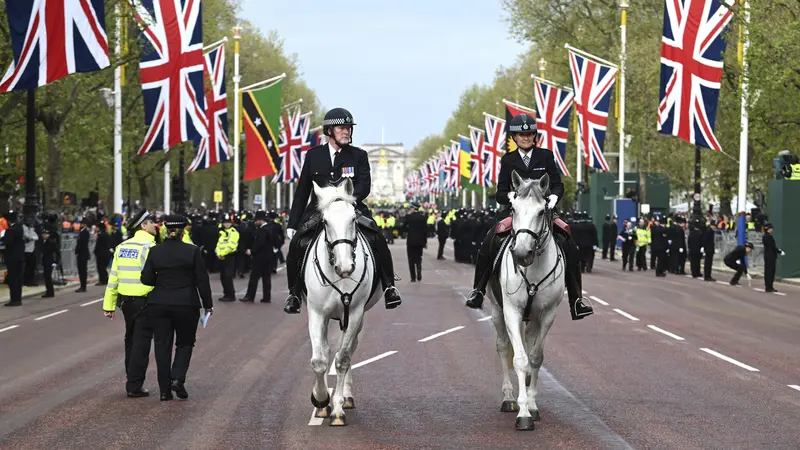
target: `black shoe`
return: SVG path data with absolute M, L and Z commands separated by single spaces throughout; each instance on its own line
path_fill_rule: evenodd
M 224 296 L 220 298 L 219 297 L 218 301 L 223 302 L 232 302 L 236 300 L 235 297 L 232 297 Z
M 160 396 L 160 401 L 170 401 L 174 399 L 174 398 L 171 392 L 167 392 L 169 393 L 161 393 Z
M 394 286 L 389 286 L 391 287 L 387 288 L 384 294 L 385 304 L 386 309 L 393 309 L 399 306 L 402 302 L 400 295 L 398 291 Z
M 87 292 L 86 288 L 84 287 L 85 288 L 80 288 L 75 291 L 77 293 L 83 293 Z
M 93 285 L 96 286 L 104 286 L 108 284 L 103 282 L 99 282 Z
M 416 281 L 417 280 L 413 278 L 409 281 L 412 283 L 415 283 Z
M 704 278 L 704 281 L 709 282 L 714 282 L 717 280 L 715 279 L 710 277 L 708 278 Z
M 127 397 L 134 398 L 138 398 L 145 397 L 149 396 L 149 392 L 148 390 L 144 388 L 140 388 L 140 389 L 133 391 L 128 391 L 127 393 Z
M 259 301 L 262 303 L 271 303 L 271 298 L 263 298 Z
M 484 294 L 480 292 L 480 291 L 476 289 L 471 292 L 469 296 L 465 305 L 466 306 L 473 309 L 482 309 L 482 305 L 484 300 Z
M 583 303 L 583 298 L 578 298 L 575 302 L 571 304 L 570 310 L 573 320 L 579 320 L 589 315 L 593 314 L 593 308 L 590 306 Z
M 728 283 L 732 286 L 739 286 L 739 284 L 740 283 L 731 281 Z
M 188 399 L 188 393 L 185 388 L 183 381 L 174 378 L 171 382 L 170 389 L 175 392 L 178 398 L 183 399 Z
M 241 302 L 250 302 L 250 303 L 254 302 L 254 298 L 247 297 L 243 297 L 238 300 Z
M 21 300 L 20 302 L 16 302 L 10 301 L 4 304 L 5 307 L 9 307 L 22 306 Z
M 46 293 L 42 295 L 41 298 L 51 298 L 55 297 L 54 293 Z
M 287 314 L 300 314 L 300 299 L 296 296 L 294 294 L 290 294 L 285 301 L 284 310 Z

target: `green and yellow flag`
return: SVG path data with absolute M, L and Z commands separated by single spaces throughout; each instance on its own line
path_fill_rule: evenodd
M 282 103 L 282 79 L 271 85 L 257 90 L 244 92 L 242 100 L 244 125 L 246 138 L 246 163 L 244 177 L 245 181 L 272 175 L 278 173 L 277 166 L 280 160 L 278 149 L 278 136 Z

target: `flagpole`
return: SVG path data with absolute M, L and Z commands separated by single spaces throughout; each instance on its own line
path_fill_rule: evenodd
M 613 63 L 584 51 L 571 46 L 569 44 L 565 44 L 565 48 L 583 56 L 593 59 L 598 62 L 611 66 L 615 68 L 619 67 Z
M 251 90 L 261 87 L 265 85 L 272 84 L 283 79 L 287 77 L 286 73 L 282 73 L 282 74 L 260 82 L 252 84 L 248 86 L 241 88 L 241 92 L 245 92 Z
M 168 216 L 171 212 L 170 204 L 171 200 L 170 185 L 170 174 L 171 170 L 169 158 L 164 167 L 164 214 Z
M 206 53 L 215 49 L 228 41 L 227 35 L 220 40 L 208 45 L 203 48 L 203 52 L 207 52 Z
M 289 188 L 288 192 L 288 196 L 287 203 L 288 208 L 291 208 L 292 206 L 293 201 L 294 183 L 290 182 L 288 188 Z
M 114 107 L 115 111 L 114 122 L 114 186 L 113 203 L 114 213 L 121 214 L 123 197 L 122 188 L 122 101 L 121 97 L 122 79 L 122 66 L 118 64 L 114 71 Z M 123 22 L 121 16 L 121 2 L 115 6 L 117 33 L 115 47 L 115 51 L 118 61 L 122 59 L 122 30 Z
M 570 92 L 573 92 L 573 89 L 567 86 L 560 85 L 551 81 L 548 80 L 543 77 L 541 77 L 537 76 L 533 74 L 532 73 L 531 78 L 544 84 L 546 84 L 553 87 Z
M 276 182 L 276 210 L 280 212 L 281 206 L 281 187 L 282 183 L 278 182 L 277 184 Z
M 266 211 L 267 210 L 267 206 L 266 185 L 266 177 L 261 177 L 261 194 L 262 196 L 261 209 Z
M 747 180 L 748 158 L 748 144 L 749 120 L 747 108 L 748 108 L 748 83 L 747 74 L 748 68 L 747 57 L 747 53 L 749 46 L 748 32 L 750 21 L 749 0 L 740 1 L 743 6 L 743 12 L 744 24 L 740 26 L 740 41 L 739 52 L 741 71 L 741 123 L 739 164 L 738 197 L 737 213 L 739 213 L 737 225 L 737 235 L 738 245 L 743 245 L 746 240 L 746 220 L 745 216 L 746 210 Z
M 233 27 L 234 49 L 234 75 L 233 79 L 234 83 L 234 150 L 233 154 L 234 162 L 233 202 L 235 211 L 239 211 L 239 187 L 240 171 L 239 150 L 241 137 L 240 126 L 240 97 L 241 93 L 239 87 L 241 79 L 239 64 L 239 44 L 242 28 L 238 24 Z
M 620 80 L 619 93 L 620 97 L 619 110 L 619 184 L 618 194 L 620 198 L 624 198 L 625 180 L 624 158 L 625 144 L 625 84 L 626 50 L 626 30 L 627 8 L 630 6 L 628 0 L 620 0 L 619 4 L 621 9 L 621 42 L 620 65 Z

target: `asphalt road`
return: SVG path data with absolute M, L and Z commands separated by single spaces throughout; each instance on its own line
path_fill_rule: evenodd
M 404 301 L 402 307 L 388 312 L 380 304 L 368 313 L 354 362 L 366 363 L 354 369 L 356 409 L 348 411 L 348 427 L 331 429 L 325 421 L 313 420 L 309 394 L 313 383 L 309 360 L 311 354 L 305 314 L 290 317 L 281 311 L 286 282 L 282 271 L 274 279 L 273 304 L 218 304 L 207 329 L 201 329 L 187 380 L 189 401 L 159 402 L 155 380 L 155 363 L 151 361 L 146 385 L 154 395 L 134 400 L 125 397 L 122 355 L 123 321 L 103 319 L 99 300 L 103 291 L 95 287 L 85 294 L 63 294 L 49 301 L 33 300 L 12 311 L 0 311 L 0 448 L 272 448 L 291 449 L 328 447 L 358 449 L 431 448 L 700 448 L 797 449 L 800 443 L 800 313 L 800 288 L 779 285 L 783 296 L 677 276 L 657 280 L 652 272 L 622 274 L 617 263 L 596 262 L 594 274 L 585 275 L 584 288 L 593 298 L 596 314 L 581 321 L 571 321 L 565 300 L 548 338 L 538 400 L 543 419 L 532 433 L 514 431 L 514 414 L 501 413 L 500 368 L 488 311 L 473 311 L 462 306 L 472 278 L 472 266 L 435 260 L 435 241 L 425 253 L 423 283 L 408 283 L 404 240 L 392 246 Z M 237 290 L 244 291 L 246 280 L 236 280 Z M 424 339 L 447 330 L 453 330 L 430 340 Z M 221 293 L 217 274 L 213 289 Z

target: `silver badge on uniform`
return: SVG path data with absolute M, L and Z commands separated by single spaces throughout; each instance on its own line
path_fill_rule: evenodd
M 340 175 L 344 178 L 350 178 L 354 177 L 354 168 L 352 167 L 343 167 L 342 170 L 342 175 Z

